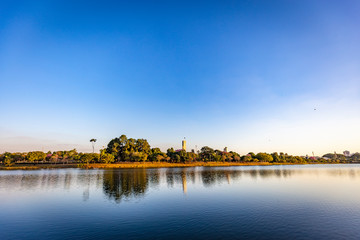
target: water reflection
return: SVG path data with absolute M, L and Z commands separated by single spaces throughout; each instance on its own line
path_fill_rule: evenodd
M 25 171 L 0 171 L 0 226 L 5 230 L 0 232 L 0 239 L 92 239 L 96 238 L 109 239 L 236 239 L 240 238 L 249 239 L 360 239 L 360 213 L 358 183 L 360 179 L 360 165 L 334 165 L 243 167 L 215 167 L 144 169 L 64 169 Z
M 115 200 L 115 202 L 120 203 L 122 199 L 128 199 L 133 197 L 138 198 L 142 197 L 146 192 L 149 185 L 149 181 L 156 183 L 159 179 L 159 177 L 153 174 L 151 176 L 147 173 L 146 169 L 122 170 L 112 169 L 114 170 L 105 170 L 103 177 L 103 188 L 104 192 L 109 199 Z
M 183 171 L 181 175 L 182 179 L 182 183 L 183 193 L 186 194 L 187 192 L 187 184 L 186 175 Z
M 151 188 L 157 188 L 161 185 L 167 188 L 182 187 L 183 194 L 188 194 L 189 187 L 193 185 L 201 185 L 208 188 L 222 184 L 227 184 L 231 185 L 246 179 L 256 181 L 260 179 L 264 180 L 273 178 L 286 179 L 303 176 L 326 176 L 329 178 L 342 178 L 347 177 L 351 179 L 356 179 L 360 177 L 360 165 L 333 165 L 329 166 L 321 165 L 313 166 L 282 166 L 260 167 L 206 167 L 184 168 L 142 169 L 121 169 L 99 170 L 66 169 L 56 170 L 20 171 L 0 171 L 0 193 L 4 193 L 14 191 L 32 191 L 62 189 L 67 191 L 81 189 L 82 199 L 84 201 L 91 199 L 91 192 L 95 189 L 101 189 L 106 198 L 117 203 L 126 200 L 143 198 Z

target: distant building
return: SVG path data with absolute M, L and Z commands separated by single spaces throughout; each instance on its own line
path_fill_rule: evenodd
M 346 149 L 343 153 L 345 157 L 350 157 L 351 156 L 350 151 L 347 150 Z
M 224 149 L 225 154 L 226 153 L 228 152 L 228 148 L 226 146 Z
M 185 138 L 182 142 L 182 150 L 186 151 L 186 141 Z

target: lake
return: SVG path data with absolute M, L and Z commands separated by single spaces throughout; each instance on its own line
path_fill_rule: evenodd
M 63 169 L 20 171 L 0 171 L 0 239 L 169 239 L 360 239 L 360 165 L 356 164 L 338 165 L 251 166 L 141 169 L 95 169 L 91 170 L 77 169 Z

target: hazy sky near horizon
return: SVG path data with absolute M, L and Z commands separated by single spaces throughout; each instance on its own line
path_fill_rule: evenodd
M 206 145 L 219 149 L 226 147 L 242 154 L 249 152 L 285 152 L 304 155 L 314 153 L 320 155 L 329 152 L 349 150 L 354 153 L 360 150 L 360 1 L 305 0 L 301 1 L 66 1 L 5 1 L 0 2 L 0 151 L 61 150 L 76 148 L 80 151 L 91 152 L 90 138 L 98 138 L 97 149 L 106 145 L 113 138 L 125 133 L 128 137 L 148 139 L 152 147 L 159 147 L 164 151 L 169 147 L 180 148 L 182 138 L 186 137 L 189 149 Z

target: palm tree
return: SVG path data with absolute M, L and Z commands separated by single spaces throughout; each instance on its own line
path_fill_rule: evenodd
M 92 143 L 93 152 L 94 154 L 94 147 L 95 143 L 97 140 L 98 139 L 94 139 L 94 138 L 89 141 Z

